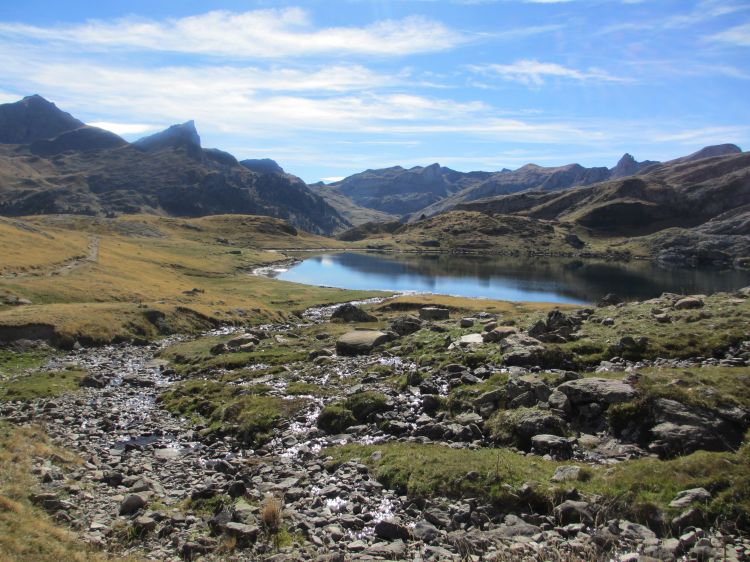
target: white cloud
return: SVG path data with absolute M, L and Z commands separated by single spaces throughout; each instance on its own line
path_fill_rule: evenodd
M 0 34 L 11 37 L 46 41 L 57 44 L 70 44 L 84 51 L 113 51 L 121 49 L 198 54 L 230 57 L 243 59 L 260 58 L 306 57 L 324 54 L 339 56 L 350 54 L 397 56 L 445 50 L 469 41 L 469 37 L 435 20 L 420 16 L 411 16 L 398 20 L 384 20 L 360 27 L 338 27 L 316 28 L 307 12 L 299 8 L 286 8 L 242 12 L 214 11 L 199 15 L 161 21 L 136 18 L 129 18 L 110 21 L 93 20 L 83 24 L 43 27 L 14 23 L 0 23 Z
M 658 142 L 668 143 L 672 142 L 689 145 L 699 145 L 703 146 L 722 143 L 733 142 L 739 142 L 750 135 L 750 127 L 746 126 L 715 126 L 713 127 L 705 127 L 674 132 L 655 134 L 652 139 Z
M 602 70 L 593 68 L 583 71 L 567 67 L 554 63 L 547 63 L 534 60 L 521 60 L 506 65 L 498 64 L 474 65 L 469 68 L 476 72 L 492 76 L 497 76 L 506 80 L 513 81 L 532 86 L 542 86 L 547 78 L 562 78 L 580 81 L 604 81 L 621 82 L 627 80 L 612 76 Z
M 750 23 L 745 24 L 733 27 L 713 35 L 707 39 L 717 42 L 743 47 L 750 47 Z
M 87 125 L 104 129 L 119 135 L 132 135 L 141 134 L 152 131 L 158 130 L 165 127 L 159 125 L 155 125 L 131 123 L 120 123 L 100 121 L 96 122 L 91 122 Z
M 687 28 L 750 8 L 750 4 L 727 2 L 723 0 L 700 0 L 692 10 L 659 19 L 640 21 L 623 22 L 604 27 L 596 34 L 605 34 L 632 31 L 663 30 Z M 625 3 L 635 3 L 631 1 Z
M 346 177 L 344 176 L 333 176 L 329 177 L 324 177 L 319 179 L 325 183 L 332 183 L 337 182 L 342 180 Z

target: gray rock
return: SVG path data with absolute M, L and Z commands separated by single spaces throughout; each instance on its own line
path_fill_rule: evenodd
M 572 444 L 571 440 L 560 436 L 547 434 L 542 434 L 531 437 L 531 445 L 534 452 L 541 455 L 548 454 L 557 458 L 570 458 L 572 454 Z
M 426 543 L 431 543 L 437 540 L 440 536 L 440 531 L 432 524 L 426 521 L 418 521 L 412 529 L 412 534 L 415 539 L 420 540 Z
M 702 308 L 704 305 L 703 299 L 696 297 L 690 296 L 681 299 L 674 303 L 674 308 L 677 310 L 681 310 Z
M 260 532 L 260 530 L 258 526 L 234 522 L 229 522 L 224 527 L 225 533 L 233 537 L 235 537 L 240 545 L 245 546 L 255 543 Z
M 124 498 L 124 499 L 121 503 L 119 510 L 119 515 L 129 515 L 135 513 L 141 509 L 145 506 L 147 502 L 141 494 L 131 494 Z
M 566 382 L 558 386 L 556 390 L 566 395 L 570 401 L 572 405 L 577 406 L 584 404 L 592 403 L 611 404 L 625 402 L 633 400 L 637 395 L 636 390 L 629 384 L 623 381 L 593 377 L 589 377 Z
M 554 516 L 564 525 L 571 523 L 579 523 L 592 524 L 594 520 L 593 512 L 591 510 L 590 506 L 587 502 L 570 500 L 567 500 L 554 508 Z
M 545 349 L 543 343 L 532 337 L 522 334 L 511 334 L 500 341 L 500 346 L 503 353 L 503 362 L 508 365 L 515 366 L 532 366 L 541 364 Z
M 571 465 L 561 466 L 557 468 L 554 474 L 551 478 L 551 481 L 556 482 L 560 482 L 577 481 L 581 474 L 581 469 L 579 466 Z
M 335 309 L 331 316 L 331 320 L 340 320 L 344 322 L 376 322 L 378 318 L 369 313 L 350 303 L 346 303 Z
M 419 310 L 419 315 L 422 320 L 434 321 L 439 320 L 445 320 L 449 319 L 449 310 L 445 308 L 433 307 L 424 307 Z
M 346 356 L 367 355 L 376 347 L 385 343 L 391 339 L 385 332 L 373 330 L 359 330 L 343 334 L 336 343 L 336 350 L 339 355 Z
M 712 498 L 711 494 L 704 488 L 700 487 L 698 488 L 690 489 L 679 492 L 675 498 L 670 502 L 669 506 L 675 508 L 681 508 L 690 506 L 693 502 L 706 502 Z
M 375 535 L 386 540 L 394 540 L 398 539 L 407 540 L 410 535 L 409 528 L 404 525 L 399 521 L 391 519 L 385 519 L 377 522 L 374 528 Z
M 401 336 L 405 336 L 415 332 L 422 328 L 422 321 L 418 318 L 412 315 L 408 315 L 395 318 L 389 322 L 390 329 L 397 334 Z

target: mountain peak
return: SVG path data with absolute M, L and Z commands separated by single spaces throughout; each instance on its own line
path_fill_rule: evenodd
M 60 110 L 56 105 L 37 94 L 27 96 L 17 102 L 0 105 L 0 143 L 21 144 L 27 144 L 39 140 L 53 138 L 62 133 L 82 127 L 84 123 L 76 119 L 71 115 Z
M 740 147 L 734 144 L 726 143 L 725 144 L 711 145 L 705 147 L 679 160 L 684 161 L 692 161 L 705 158 L 735 154 L 742 152 Z
M 616 179 L 637 174 L 639 172 L 647 167 L 658 163 L 654 161 L 648 161 L 639 162 L 629 153 L 625 153 L 614 167 L 610 169 L 610 179 Z
M 173 125 L 169 127 L 165 130 L 140 139 L 133 143 L 136 147 L 148 152 L 152 152 L 168 148 L 175 148 L 184 147 L 193 150 L 201 148 L 201 141 L 197 131 L 193 119 L 184 123 Z

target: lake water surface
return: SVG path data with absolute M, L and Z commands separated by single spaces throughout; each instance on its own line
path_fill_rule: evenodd
M 658 296 L 664 292 L 691 294 L 730 291 L 750 285 L 750 272 L 733 270 L 665 269 L 645 261 L 618 263 L 576 259 L 536 257 L 512 257 L 436 254 L 392 254 L 344 252 L 302 257 L 304 261 L 278 274 L 278 279 L 301 283 L 350 289 L 421 292 L 505 300 L 571 303 L 592 303 L 608 293 L 615 293 L 626 298 L 642 300 Z

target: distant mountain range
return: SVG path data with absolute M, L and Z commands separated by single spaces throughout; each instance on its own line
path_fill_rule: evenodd
M 282 218 L 307 231 L 319 234 L 330 234 L 350 226 L 349 222 L 297 177 L 287 173 L 271 160 L 250 160 L 239 162 L 231 154 L 215 149 L 204 149 L 192 121 L 170 127 L 166 130 L 131 143 L 108 131 L 86 125 L 36 94 L 15 103 L 0 105 L 0 215 L 18 215 L 64 213 L 91 214 L 141 212 L 190 217 L 218 214 L 256 214 Z
M 598 167 L 588 168 L 575 164 L 556 167 L 544 167 L 533 164 L 528 164 L 516 170 L 504 170 L 497 172 L 460 172 L 435 164 L 407 169 L 396 167 L 365 171 L 328 185 L 318 184 L 310 186 L 353 224 L 357 225 L 367 221 L 367 213 L 362 213 L 362 208 L 386 214 L 382 219 L 416 220 L 423 216 L 429 217 L 474 201 L 536 189 L 547 191 L 558 191 L 573 187 L 583 186 L 644 173 L 660 163 L 649 161 L 638 162 L 629 154 L 625 154 L 613 168 Z M 719 145 L 706 148 L 682 160 L 700 159 L 705 157 L 739 153 L 740 149 L 734 145 Z
M 425 243 L 463 244 L 460 239 L 441 228 L 441 219 L 455 231 L 471 235 L 474 224 L 457 225 L 478 212 L 492 219 L 483 228 L 490 235 L 512 236 L 514 229 L 523 227 L 526 238 L 537 240 L 536 231 L 554 231 L 580 246 L 567 232 L 580 232 L 583 237 L 640 237 L 655 258 L 676 263 L 725 263 L 738 257 L 750 264 L 750 154 L 731 144 L 715 145 L 670 162 L 638 161 L 626 153 L 613 168 L 588 168 L 575 164 L 551 168 L 528 164 L 516 170 L 460 172 L 435 164 L 407 169 L 400 167 L 364 171 L 327 186 L 321 183 L 310 186 L 269 159 L 238 160 L 222 150 L 204 148 L 192 120 L 130 143 L 106 130 L 88 126 L 39 96 L 29 96 L 18 102 L 0 106 L 0 215 L 144 213 L 189 217 L 219 214 L 258 214 L 285 219 L 301 229 L 318 234 L 340 234 L 342 239 L 359 240 L 407 232 L 411 235 L 422 229 Z M 440 214 L 435 220 L 422 221 Z

